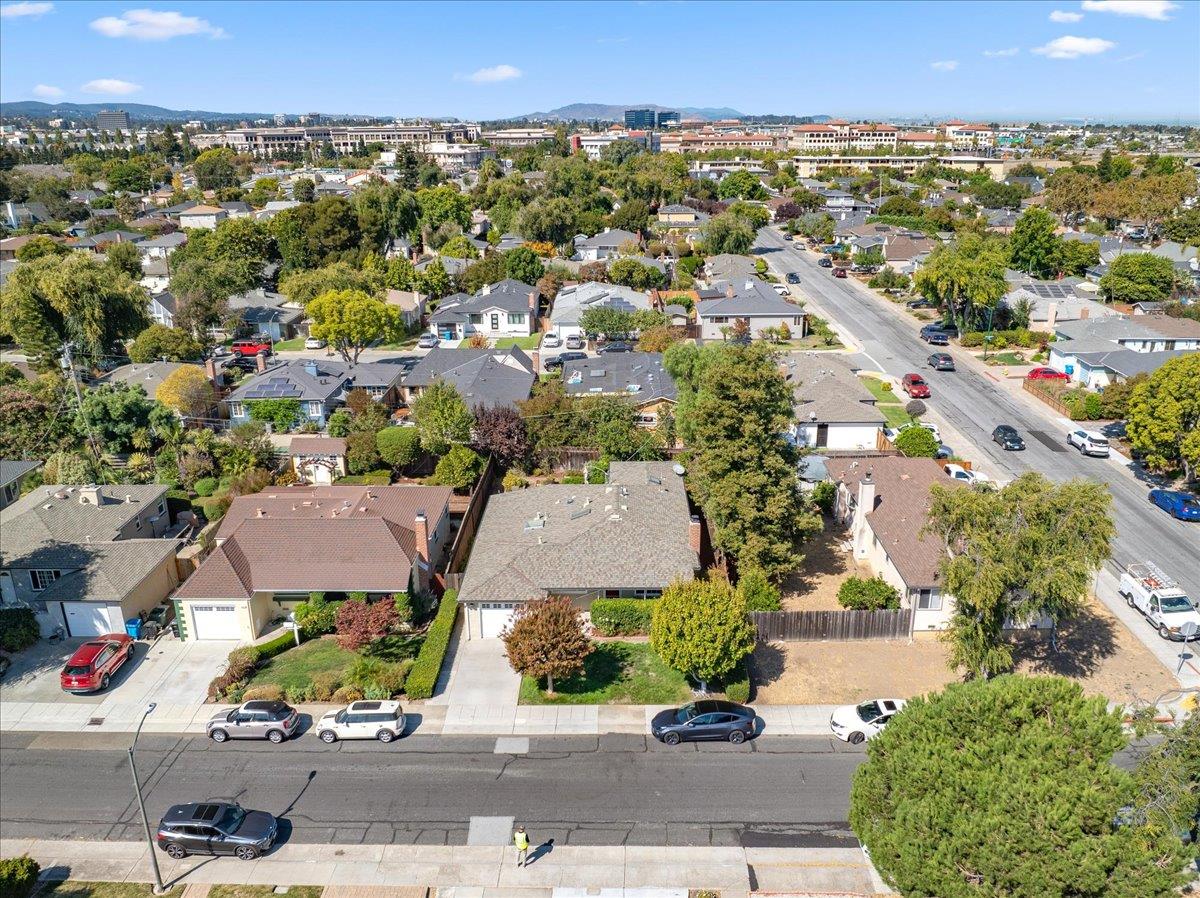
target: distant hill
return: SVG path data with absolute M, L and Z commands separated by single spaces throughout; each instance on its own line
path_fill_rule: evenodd
M 626 109 L 651 109 L 655 111 L 678 111 L 682 117 L 696 117 L 708 120 L 717 120 L 727 118 L 740 118 L 743 114 L 732 108 L 707 108 L 663 106 L 651 103 L 618 105 L 594 103 L 575 103 L 543 112 L 536 112 L 514 117 L 519 120 L 581 120 L 622 121 Z
M 126 111 L 131 121 L 177 121 L 184 122 L 192 120 L 213 121 L 236 121 L 269 118 L 268 114 L 256 112 L 217 112 L 198 110 L 174 110 L 146 104 L 117 102 L 105 103 L 77 103 L 67 102 L 52 104 L 36 101 L 0 102 L 0 116 L 23 116 L 35 118 L 93 118 L 101 110 L 120 109 Z

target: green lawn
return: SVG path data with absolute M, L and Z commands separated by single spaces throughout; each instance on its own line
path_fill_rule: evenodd
M 118 882 L 92 882 L 67 880 L 45 883 L 37 893 L 38 898 L 150 898 L 153 894 L 151 885 L 146 883 Z M 183 886 L 176 886 L 165 893 L 172 898 L 183 893 Z
M 986 364 L 991 365 L 1021 365 L 1026 364 L 1025 357 L 1019 353 L 1007 351 L 996 353 L 989 353 Z
M 315 675 L 329 671 L 341 672 L 350 667 L 359 656 L 355 653 L 341 648 L 334 639 L 315 639 L 277 655 L 257 670 L 247 686 L 277 685 L 284 689 L 299 689 L 310 683 Z
M 218 884 L 212 886 L 208 894 L 210 898 L 274 898 L 274 887 L 265 885 L 238 885 Z M 288 886 L 287 891 L 287 898 L 320 898 L 324 890 L 323 886 Z
M 525 337 L 509 338 L 499 338 L 494 343 L 494 348 L 499 349 L 505 349 L 514 346 L 519 348 L 529 350 L 536 349 L 540 346 L 541 334 L 536 334 Z
M 306 338 L 302 337 L 298 337 L 288 340 L 274 342 L 274 351 L 296 351 L 303 350 Z
M 522 704 L 675 704 L 691 699 L 691 690 L 682 674 L 667 667 L 647 643 L 608 642 L 598 644 L 586 660 L 583 676 L 564 681 L 556 681 L 556 696 L 550 697 L 529 677 L 522 677 L 519 700 Z
M 877 400 L 877 408 L 884 414 L 888 427 L 896 427 L 911 422 L 911 418 L 904 410 L 904 399 L 894 391 L 885 389 L 883 382 L 876 378 L 868 376 L 860 376 L 860 380 Z

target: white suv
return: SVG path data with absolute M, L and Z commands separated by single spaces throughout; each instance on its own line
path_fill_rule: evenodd
M 1108 457 L 1110 453 L 1109 443 L 1107 439 L 1100 434 L 1082 429 L 1075 429 L 1067 433 L 1067 443 L 1076 448 L 1084 455 L 1100 457 Z
M 388 743 L 404 734 L 406 720 L 398 701 L 355 701 L 340 711 L 333 711 L 321 717 L 314 729 L 319 739 L 327 743 L 332 743 L 341 739 L 376 739 L 381 742 Z

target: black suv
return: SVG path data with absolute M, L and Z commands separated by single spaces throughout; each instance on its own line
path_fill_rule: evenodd
M 169 808 L 159 824 L 156 840 L 159 847 L 174 859 L 182 859 L 191 854 L 216 855 L 232 855 L 244 860 L 254 860 L 271 848 L 278 833 L 278 823 L 275 817 L 266 812 L 245 810 L 235 803 L 214 801 L 176 805 Z
M 543 368 L 547 371 L 549 371 L 561 368 L 567 362 L 582 360 L 587 358 L 586 352 L 572 352 L 570 351 L 561 353 L 556 356 L 552 356 L 546 359 L 543 364 Z
M 931 324 L 921 328 L 920 335 L 921 339 L 931 345 L 937 345 L 944 346 L 949 345 L 949 337 L 941 325 Z
M 832 257 L 825 256 L 818 260 L 818 266 L 825 268 L 832 268 L 833 264 Z
M 785 279 L 788 284 L 800 284 L 800 278 L 798 274 L 794 272 L 790 272 L 792 273 L 787 273 Z

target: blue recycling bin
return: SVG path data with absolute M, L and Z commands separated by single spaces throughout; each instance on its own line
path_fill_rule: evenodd
M 142 634 L 143 622 L 138 616 L 127 620 L 125 623 L 126 634 L 135 639 L 140 639 Z

